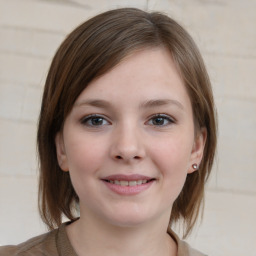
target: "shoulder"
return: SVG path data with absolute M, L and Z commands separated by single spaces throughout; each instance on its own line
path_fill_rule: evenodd
M 171 230 L 168 232 L 172 237 L 175 241 L 176 241 L 178 249 L 177 256 L 207 256 L 207 255 L 202 253 L 197 250 L 192 248 L 188 243 L 184 241 L 179 239 L 178 235 L 176 234 Z
M 57 230 L 54 230 L 50 232 L 33 238 L 32 238 L 25 242 L 17 245 L 12 245 L 4 246 L 0 247 L 0 256 L 36 256 L 53 256 L 58 255 L 57 249 L 56 246 L 56 240 Z

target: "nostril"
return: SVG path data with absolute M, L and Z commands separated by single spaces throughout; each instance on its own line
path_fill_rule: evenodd
M 119 155 L 118 155 L 114 158 L 119 159 L 123 159 L 123 157 Z M 138 156 L 134 156 L 133 159 L 140 159 L 142 157 Z

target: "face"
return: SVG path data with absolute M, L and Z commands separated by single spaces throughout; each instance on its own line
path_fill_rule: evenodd
M 85 88 L 76 101 L 71 112 L 65 120 L 63 131 L 56 136 L 56 142 L 58 161 L 62 170 L 70 172 L 71 179 L 80 201 L 81 218 L 85 217 L 113 225 L 122 226 L 130 226 L 143 224 L 161 220 L 169 220 L 172 207 L 184 184 L 187 174 L 194 171 L 192 167 L 194 163 L 199 164 L 202 157 L 205 138 L 204 131 L 194 131 L 193 114 L 190 99 L 182 80 L 169 53 L 164 48 L 153 48 L 139 51 L 129 56 L 113 69 L 101 77 L 95 80 Z

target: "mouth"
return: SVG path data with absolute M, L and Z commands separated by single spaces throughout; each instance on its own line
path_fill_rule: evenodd
M 151 186 L 156 180 L 156 178 L 149 177 L 147 176 L 139 175 L 135 174 L 137 175 L 113 175 L 105 177 L 101 179 L 106 185 L 109 189 L 118 194 L 123 195 L 134 195 L 142 192 L 146 190 L 151 187 Z
M 153 181 L 155 180 L 153 177 L 153 179 L 133 180 L 127 181 L 129 180 L 112 180 L 102 179 L 106 182 L 117 185 L 124 186 L 128 186 L 133 187 L 131 186 L 136 186 L 148 183 Z

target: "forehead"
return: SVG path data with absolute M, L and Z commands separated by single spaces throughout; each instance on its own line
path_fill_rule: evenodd
M 162 98 L 165 96 L 171 97 L 172 99 L 179 98 L 179 100 L 189 100 L 183 81 L 169 51 L 161 47 L 144 49 L 132 53 L 126 57 L 115 67 L 100 77 L 92 81 L 85 89 L 78 98 L 77 101 L 81 100 L 81 98 L 100 97 L 105 99 L 112 98 L 125 98 L 129 99 L 129 95 L 137 96 L 137 98 L 149 97 L 150 98 Z

